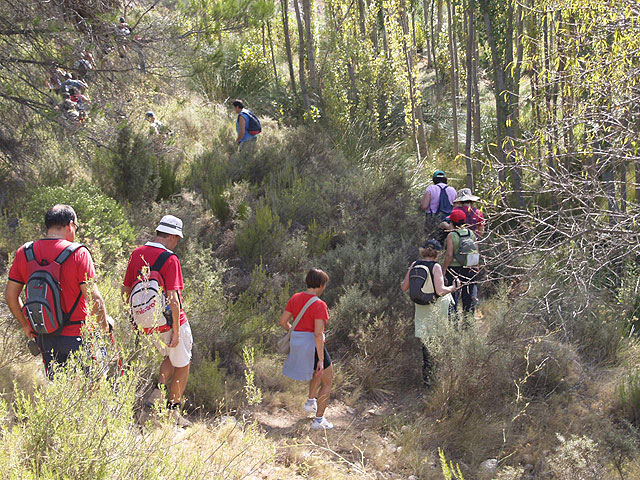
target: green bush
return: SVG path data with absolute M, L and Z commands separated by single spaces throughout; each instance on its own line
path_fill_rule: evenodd
M 152 144 L 147 137 L 139 133 L 134 133 L 130 125 L 126 123 L 120 127 L 116 140 L 110 149 L 102 152 L 96 159 L 94 166 L 94 180 L 114 197 L 134 203 L 156 200 L 161 181 L 159 170 L 159 161 L 154 153 Z
M 242 257 L 250 264 L 254 264 L 259 262 L 260 258 L 269 259 L 275 256 L 280 250 L 281 246 L 285 240 L 286 230 L 279 217 L 269 206 L 262 201 L 259 201 L 256 207 L 255 213 L 241 228 L 236 237 L 236 245 Z
M 86 243 L 90 248 L 96 261 L 106 262 L 128 253 L 128 247 L 135 239 L 134 231 L 127 218 L 122 207 L 113 199 L 103 194 L 98 188 L 83 183 L 67 187 L 44 187 L 33 190 L 25 205 L 24 217 L 34 230 L 43 225 L 45 212 L 54 205 L 59 203 L 71 205 L 76 212 L 81 227 L 77 240 Z
M 192 162 L 189 177 L 189 184 L 199 193 L 200 193 L 208 206 L 219 221 L 224 225 L 231 217 L 231 209 L 224 194 L 225 189 L 231 185 L 230 170 L 227 160 L 216 151 L 211 151 L 202 155 Z
M 620 413 L 630 422 L 636 426 L 640 426 L 640 371 L 636 370 L 631 370 L 622 378 L 616 389 L 617 395 L 617 407 Z
M 196 407 L 202 407 L 208 412 L 216 412 L 223 406 L 224 402 L 226 374 L 225 369 L 219 368 L 220 359 L 216 356 L 215 360 L 203 359 L 193 366 L 186 389 L 186 395 L 189 399 L 190 403 Z

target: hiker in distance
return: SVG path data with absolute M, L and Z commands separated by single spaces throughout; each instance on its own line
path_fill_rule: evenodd
M 463 327 L 468 327 L 473 316 L 478 299 L 478 287 L 474 280 L 476 278 L 480 257 L 475 234 L 466 224 L 466 213 L 460 209 L 454 209 L 449 217 L 454 230 L 447 237 L 445 258 L 443 266 L 446 276 L 447 283 L 451 284 L 458 279 L 462 284 L 460 291 L 454 293 L 454 301 L 456 312 L 459 313 L 462 305 L 462 315 Z
M 145 115 L 145 120 L 150 123 L 149 131 L 150 135 L 167 134 L 171 133 L 170 129 L 163 123 L 158 120 L 157 119 L 153 111 L 147 111 Z
M 90 252 L 81 244 L 73 243 L 80 227 L 75 211 L 71 206 L 58 204 L 47 211 L 44 218 L 46 234 L 43 238 L 26 244 L 19 248 L 10 269 L 5 294 L 6 301 L 13 315 L 19 322 L 28 339 L 34 339 L 43 359 L 46 375 L 52 380 L 56 367 L 65 365 L 71 354 L 79 350 L 83 344 L 82 328 L 89 315 L 97 315 L 98 323 L 103 330 L 109 330 L 104 302 L 96 285 L 88 286 L 86 282 L 97 276 Z M 26 303 L 21 302 L 20 294 L 25 289 Z M 92 309 L 90 314 L 87 302 L 90 295 L 92 302 Z M 36 353 L 34 345 L 30 344 L 29 349 Z
M 443 270 L 437 261 L 443 245 L 435 239 L 428 239 L 419 249 L 420 258 L 411 264 L 401 284 L 401 290 L 410 292 L 410 298 L 414 303 L 415 311 L 414 315 L 415 335 L 421 341 L 423 361 L 422 370 L 423 385 L 428 389 L 431 385 L 433 378 L 433 359 L 426 345 L 431 337 L 438 331 L 438 327 L 448 322 L 448 314 L 453 301 L 451 294 L 461 286 L 456 279 L 452 286 L 445 286 Z
M 465 225 L 475 233 L 477 240 L 481 239 L 484 234 L 486 221 L 481 210 L 472 205 L 480 199 L 478 196 L 472 194 L 471 189 L 467 188 L 464 188 L 459 190 L 456 198 L 454 202 L 454 206 L 453 210 L 462 210 L 465 215 Z M 448 232 L 452 231 L 453 227 L 448 217 L 439 227 Z
M 237 137 L 236 142 L 238 145 L 238 150 L 241 151 L 251 150 L 256 146 L 257 136 L 262 131 L 260 122 L 258 119 L 249 109 L 245 108 L 244 104 L 241 100 L 237 99 L 232 102 L 233 109 L 237 115 L 236 124 Z
M 180 261 L 173 251 L 183 236 L 183 222 L 175 216 L 165 215 L 156 228 L 155 239 L 135 249 L 130 257 L 122 287 L 123 300 L 129 304 L 131 316 L 139 332 L 148 336 L 164 358 L 161 364 L 157 382 L 146 402 L 149 407 L 164 399 L 164 390 L 168 391 L 167 407 L 178 425 L 184 427 L 191 426 L 191 422 L 180 414 L 179 407 L 187 382 L 191 363 L 193 339 L 189 323 L 182 305 L 181 292 L 184 288 Z
M 310 381 L 308 397 L 302 408 L 304 412 L 315 412 L 315 417 L 310 427 L 315 430 L 325 430 L 332 429 L 333 425 L 324 416 L 329 399 L 333 378 L 333 367 L 331 359 L 325 345 L 324 329 L 329 318 L 328 309 L 326 303 L 319 299 L 329 282 L 329 276 L 320 269 L 312 268 L 307 274 L 305 281 L 308 290 L 292 295 L 278 323 L 286 330 L 291 332 L 289 353 L 283 368 L 283 374 L 295 380 L 304 381 Z
M 448 181 L 445 172 L 441 170 L 436 170 L 432 177 L 433 184 L 426 189 L 421 202 L 420 208 L 426 212 L 424 230 L 428 238 L 432 237 L 436 235 L 440 224 L 451 212 L 453 208 L 453 203 L 456 197 L 456 190 L 447 184 Z

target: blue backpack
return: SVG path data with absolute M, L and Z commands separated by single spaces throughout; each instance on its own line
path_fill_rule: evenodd
M 441 218 L 444 219 L 451 214 L 453 207 L 446 192 L 448 185 L 445 184 L 444 189 L 438 185 L 440 189 L 440 193 L 439 200 L 438 209 L 436 213 L 440 214 Z
M 246 114 L 248 118 L 248 121 L 246 126 L 246 130 L 252 135 L 257 135 L 262 132 L 261 124 L 258 118 L 251 111 L 247 109 L 243 109 L 242 113 Z

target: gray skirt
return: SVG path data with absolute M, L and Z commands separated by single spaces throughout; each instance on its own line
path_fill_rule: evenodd
M 315 338 L 313 332 L 307 332 L 293 331 L 291 335 L 290 352 L 284 364 L 283 370 L 283 374 L 295 380 L 306 381 L 311 380 L 314 372 Z

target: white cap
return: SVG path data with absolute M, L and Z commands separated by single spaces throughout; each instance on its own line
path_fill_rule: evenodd
M 184 238 L 182 232 L 183 224 L 182 220 L 172 215 L 166 215 L 161 219 L 160 223 L 156 229 L 156 231 L 165 233 L 173 235 L 177 235 L 182 238 Z

